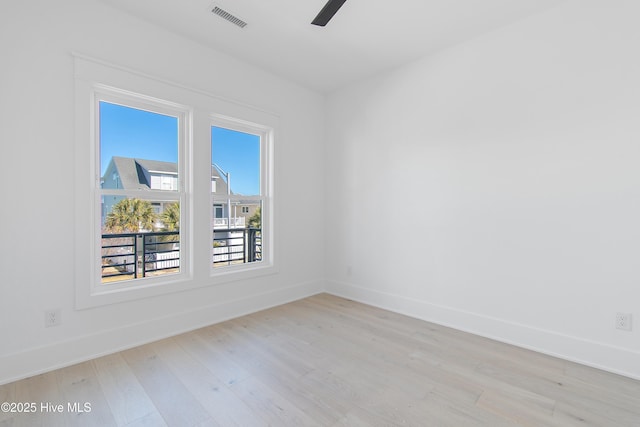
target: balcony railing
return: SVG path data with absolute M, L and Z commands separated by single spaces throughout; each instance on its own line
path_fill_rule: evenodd
M 262 241 L 261 230 L 256 228 L 230 228 L 232 229 L 214 230 L 213 247 L 213 266 L 218 267 L 223 265 L 227 265 L 258 261 L 262 260 Z
M 230 218 L 223 217 L 219 218 L 213 218 L 213 228 L 222 228 L 220 227 L 228 228 L 230 219 L 231 227 L 241 228 L 245 227 L 245 217 L 234 217 Z
M 178 231 L 171 232 L 154 232 L 102 234 L 102 281 L 105 282 L 143 277 L 160 274 L 162 272 L 178 272 L 180 267 L 180 244 Z
M 101 273 L 103 283 L 153 276 L 180 271 L 180 240 L 178 231 L 171 232 L 146 232 L 134 233 L 102 234 L 102 242 L 101 255 L 102 260 Z M 254 228 L 232 228 L 221 230 L 214 230 L 212 263 L 214 267 L 258 261 L 262 260 L 262 243 L 261 230 Z

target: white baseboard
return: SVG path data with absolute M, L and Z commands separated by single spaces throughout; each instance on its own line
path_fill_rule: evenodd
M 397 295 L 375 291 L 346 283 L 331 281 L 324 282 L 319 280 L 231 301 L 215 304 L 195 310 L 137 323 L 126 327 L 101 332 L 0 357 L 0 385 L 116 352 L 161 339 L 324 292 L 438 324 L 596 368 L 640 380 L 640 353 L 604 344 L 534 328 L 528 326 Z
M 252 295 L 243 298 L 219 303 L 187 312 L 177 313 L 161 318 L 151 319 L 124 327 L 100 332 L 0 357 L 0 385 L 85 361 L 210 325 L 324 292 L 324 282 L 319 280 L 260 294 Z
M 415 299 L 368 289 L 342 282 L 326 281 L 326 292 L 338 296 L 441 325 L 556 357 L 632 378 L 640 380 L 640 353 L 626 349 L 583 339 L 483 315 L 438 305 Z

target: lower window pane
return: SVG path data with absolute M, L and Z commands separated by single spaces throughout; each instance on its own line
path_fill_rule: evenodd
M 232 201 L 220 202 L 214 202 L 213 241 L 213 267 L 218 267 L 257 262 L 262 261 L 262 240 L 261 201 Z
M 179 226 L 180 210 L 179 203 L 172 201 L 147 200 L 120 196 L 104 195 L 102 199 L 101 278 L 103 284 L 180 272 L 180 235 Z

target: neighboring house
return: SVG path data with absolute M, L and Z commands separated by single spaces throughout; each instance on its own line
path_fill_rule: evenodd
M 114 156 L 111 160 L 102 179 L 102 188 L 109 189 L 124 189 L 131 190 L 138 189 L 147 190 L 151 189 L 158 190 L 176 190 L 178 173 L 176 163 L 121 157 Z
M 170 191 L 178 189 L 178 172 L 176 163 L 134 158 L 114 156 L 109 163 L 101 181 L 102 189 L 151 190 L 165 190 Z M 238 227 L 245 227 L 250 217 L 255 213 L 257 205 L 249 203 L 233 203 L 229 212 L 229 204 L 221 202 L 217 202 L 213 204 L 214 216 L 213 224 L 214 228 L 227 228 L 231 221 L 231 228 Z M 211 184 L 212 194 L 223 197 L 228 194 L 227 183 L 222 172 L 212 164 L 211 173 Z M 121 200 L 122 196 L 104 196 L 102 208 L 102 218 L 103 224 L 106 217 L 116 203 Z M 157 214 L 161 214 L 167 205 L 174 202 L 160 200 L 151 202 Z

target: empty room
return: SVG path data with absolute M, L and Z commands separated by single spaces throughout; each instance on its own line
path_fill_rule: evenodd
M 0 236 L 0 426 L 640 426 L 640 3 L 632 0 L 189 0 L 61 0 L 57 2 L 6 0 L 0 13 L 0 134 L 3 193 Z

